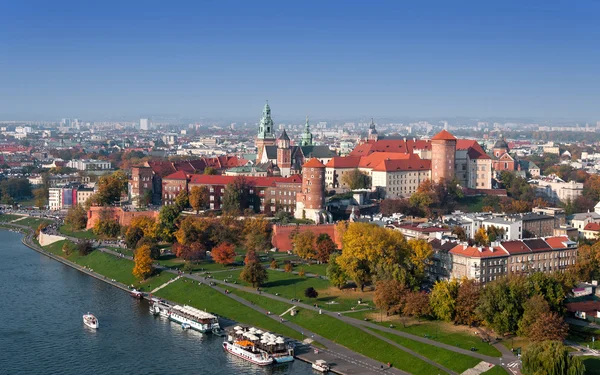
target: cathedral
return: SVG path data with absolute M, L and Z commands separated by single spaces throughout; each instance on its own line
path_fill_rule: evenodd
M 328 146 L 314 145 L 308 117 L 307 116 L 304 131 L 301 136 L 299 145 L 293 145 L 290 138 L 285 130 L 276 138 L 274 132 L 274 122 L 271 116 L 271 109 L 267 101 L 264 107 L 255 143 L 257 150 L 256 164 L 272 164 L 279 172 L 280 176 L 285 177 L 296 174 L 302 174 L 302 165 L 311 158 L 317 158 L 323 165 L 336 156 L 334 151 L 330 150 Z

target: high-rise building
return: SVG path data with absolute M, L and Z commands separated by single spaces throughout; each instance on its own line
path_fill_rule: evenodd
M 147 118 L 140 118 L 139 122 L 140 128 L 140 130 L 146 130 L 144 131 L 150 130 L 150 120 Z

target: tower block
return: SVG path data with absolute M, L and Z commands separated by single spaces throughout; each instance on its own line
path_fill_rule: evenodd
M 444 179 L 448 181 L 453 179 L 455 175 L 455 156 L 457 139 L 452 134 L 445 130 L 442 130 L 431 139 L 432 149 L 432 180 L 437 183 Z

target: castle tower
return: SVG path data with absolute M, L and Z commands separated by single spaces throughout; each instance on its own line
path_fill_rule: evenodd
M 277 141 L 277 165 L 280 171 L 281 177 L 287 177 L 291 175 L 291 154 L 290 139 L 285 130 L 285 128 Z
M 313 145 L 312 140 L 312 133 L 310 132 L 310 128 L 308 116 L 307 115 L 306 120 L 304 132 L 301 137 L 301 146 L 311 146 Z
M 256 138 L 255 143 L 258 152 L 256 161 L 260 164 L 264 154 L 266 154 L 264 151 L 265 146 L 271 146 L 275 145 L 275 137 L 273 132 L 274 128 L 274 123 L 271 117 L 271 110 L 269 105 L 267 101 L 264 107 L 262 115 L 259 126 L 258 134 Z
M 297 193 L 296 204 L 295 217 L 299 219 L 304 218 L 314 220 L 316 224 L 327 220 L 327 214 L 324 209 L 325 207 L 325 165 L 315 158 L 312 158 L 302 166 L 302 191 Z
M 455 156 L 457 139 L 452 134 L 445 130 L 442 130 L 431 139 L 432 149 L 432 160 L 431 164 L 432 170 L 432 181 L 438 183 L 442 178 L 448 181 L 453 179 L 455 175 Z
M 509 149 L 508 145 L 502 136 L 494 145 L 493 148 L 493 153 L 494 157 L 498 158 L 499 157 L 506 153 L 508 153 Z
M 371 123 L 369 127 L 367 139 L 369 141 L 377 141 L 378 139 L 378 134 L 372 117 L 371 122 Z

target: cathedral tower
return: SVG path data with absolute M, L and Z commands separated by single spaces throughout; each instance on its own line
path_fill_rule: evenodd
M 378 139 L 378 134 L 372 117 L 371 122 L 371 123 L 369 127 L 367 139 L 369 141 L 377 141 Z
M 431 164 L 432 170 L 432 180 L 436 183 L 443 179 L 447 181 L 452 180 L 455 175 L 455 156 L 457 139 L 452 134 L 445 130 L 442 130 L 431 139 L 432 149 L 432 160 Z
M 310 132 L 310 128 L 308 116 L 307 115 L 306 120 L 304 132 L 301 137 L 301 146 L 313 146 L 312 133 Z
M 287 177 L 291 175 L 291 154 L 290 139 L 285 130 L 285 128 L 282 133 L 279 137 L 277 141 L 277 165 L 280 171 L 281 177 Z
M 274 128 L 274 123 L 271 117 L 271 110 L 269 104 L 268 106 L 268 100 L 264 107 L 262 116 L 260 121 L 259 126 L 258 134 L 256 138 L 255 143 L 258 152 L 256 162 L 260 163 L 264 153 L 265 146 L 271 146 L 275 145 L 275 137 L 273 132 Z

